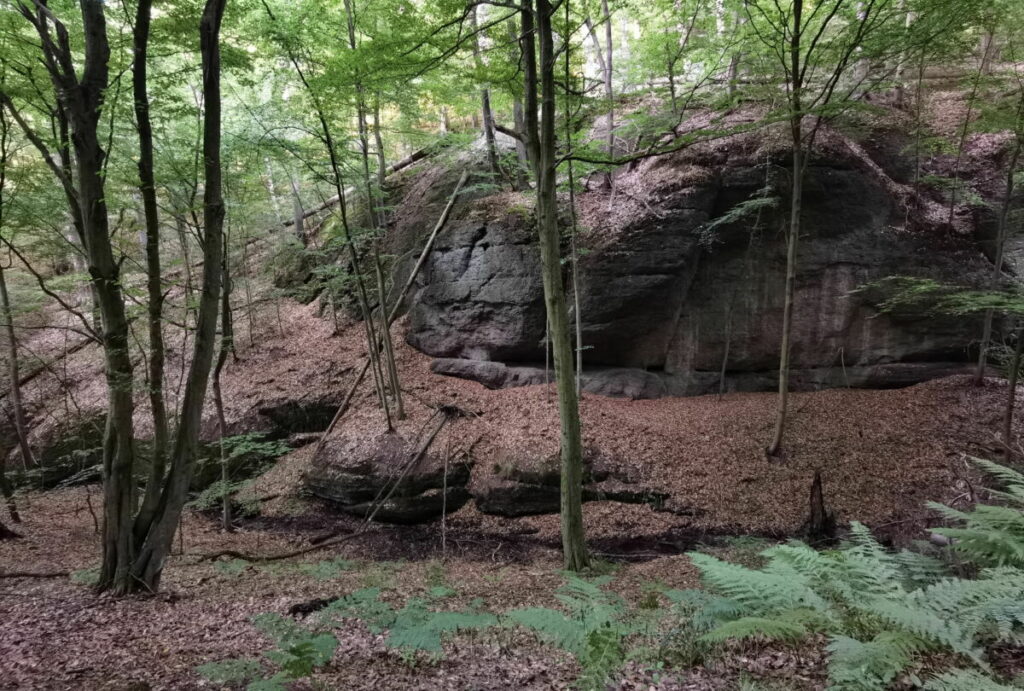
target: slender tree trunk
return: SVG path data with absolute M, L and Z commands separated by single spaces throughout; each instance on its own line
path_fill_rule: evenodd
M 495 181 L 500 178 L 495 138 L 494 120 L 491 106 L 490 89 L 485 86 L 481 90 L 481 106 L 482 126 L 485 142 L 489 169 Z M 470 12 L 470 20 L 471 28 L 474 32 L 473 52 L 474 62 L 478 74 L 482 74 L 485 66 L 481 53 L 480 39 L 478 31 L 478 9 L 475 5 Z
M 1024 349 L 1024 328 L 1018 327 L 1015 333 L 1016 341 L 1008 375 L 1008 388 L 1007 399 L 1004 414 L 1002 439 L 1003 443 L 1004 458 L 1008 461 L 1013 458 L 1012 431 L 1016 400 L 1017 386 L 1022 356 Z
M 369 140 L 365 91 L 361 78 L 357 73 L 355 80 L 357 123 L 357 128 L 361 155 L 363 179 L 365 190 L 368 216 L 372 227 L 379 227 L 376 204 L 376 196 L 373 191 L 369 165 Z M 354 0 L 344 0 L 343 4 L 345 9 L 349 49 L 354 52 L 358 49 Z
M 226 0 L 207 0 L 201 18 L 199 30 L 202 61 L 204 117 L 203 122 L 203 156 L 205 179 L 203 198 L 203 284 L 196 327 L 192 359 L 186 384 L 169 472 L 162 491 L 157 511 L 132 565 L 131 587 L 157 591 L 166 559 L 169 555 L 181 516 L 198 451 L 198 441 L 203 409 L 213 361 L 221 286 L 223 251 L 224 202 L 222 197 L 220 56 L 219 33 Z
M 990 289 L 995 290 L 1001 276 L 1008 230 L 1008 219 L 1014 192 L 1014 179 L 1018 162 L 1022 151 L 1022 139 L 1017 137 L 1007 166 L 1005 192 L 997 220 L 997 226 L 995 255 L 992 274 L 990 281 Z M 990 308 L 985 313 L 984 317 L 983 330 L 974 380 L 975 385 L 979 385 L 983 382 L 987 361 L 988 351 L 991 340 L 994 312 Z M 1022 100 L 1018 108 L 1018 115 L 1024 115 L 1024 94 L 1022 94 Z
M 783 319 L 781 339 L 777 411 L 773 438 L 767 449 L 768 456 L 777 456 L 781 452 L 787 418 L 793 309 L 797 263 L 797 252 L 801 223 L 803 177 L 804 173 L 802 119 L 802 71 L 800 47 L 803 0 L 795 0 L 793 4 L 793 28 L 789 45 L 791 65 L 790 70 L 791 87 L 790 96 L 790 124 L 792 147 L 792 179 L 790 219 L 787 237 L 786 272 Z
M 967 99 L 967 108 L 961 128 L 957 148 L 957 154 L 955 158 L 947 222 L 952 226 L 956 207 L 958 187 L 960 183 L 960 175 L 964 151 L 975 107 L 983 76 L 987 74 L 989 61 L 991 54 L 992 43 L 983 39 L 981 62 L 972 84 L 971 90 Z
M 388 430 L 393 429 L 388 401 L 383 388 L 383 374 L 377 348 L 377 335 L 370 308 L 368 295 L 360 267 L 358 252 L 355 246 L 348 218 L 347 204 L 338 153 L 325 111 L 316 93 L 305 76 L 305 72 L 291 47 L 286 42 L 284 46 L 291 62 L 304 88 L 310 96 L 320 126 L 331 167 L 333 182 L 335 186 L 340 221 L 356 285 L 356 294 L 367 340 L 368 355 L 377 388 L 378 398 L 385 415 Z M 277 20 L 268 4 L 263 5 L 271 21 Z M 349 0 L 346 1 L 347 14 L 351 15 Z M 354 34 L 349 39 L 354 41 Z
M 0 265 L 0 310 L 5 323 L 8 340 L 8 350 L 10 385 L 10 398 L 16 430 L 24 466 L 27 467 L 35 462 L 27 439 L 27 431 L 20 393 L 20 380 L 17 347 L 4 271 Z M 19 523 L 21 519 L 17 508 L 12 486 L 6 475 L 6 455 L 0 452 L 0 493 L 4 497 L 12 522 Z M 2 228 L 3 191 L 5 178 L 6 160 L 0 162 L 0 228 Z M 6 159 L 6 147 L 3 146 L 3 154 L 0 158 Z
M 264 157 L 264 164 L 266 171 L 266 185 L 268 193 L 277 223 L 281 223 L 284 219 L 282 215 L 281 205 L 277 193 L 273 173 L 273 169 L 269 157 Z
M 147 58 L 152 0 L 139 0 L 133 36 L 133 79 L 134 103 L 140 150 L 138 168 L 145 221 L 145 244 L 147 272 L 149 347 L 149 398 L 154 429 L 152 464 L 141 507 L 136 520 L 137 526 L 147 526 L 155 511 L 165 470 L 169 431 L 163 388 L 164 378 L 165 350 L 162 329 L 162 307 L 164 299 L 161 282 L 161 272 L 159 220 L 153 166 L 153 140 L 147 89 Z M 137 533 L 136 539 L 143 537 Z
M 603 80 L 604 92 L 608 110 L 607 121 L 606 147 L 609 158 L 614 157 L 615 131 L 615 117 L 613 81 L 614 62 L 612 20 L 607 0 L 601 0 L 601 9 L 605 32 L 603 51 L 592 22 L 588 16 L 585 20 L 594 43 Z M 610 190 L 612 185 L 612 174 L 607 171 L 604 175 L 604 183 Z
M 536 14 L 531 0 L 524 0 L 522 16 L 523 24 L 522 41 L 524 57 L 527 144 L 537 180 L 537 202 L 536 215 L 540 245 L 546 310 L 551 333 L 561 426 L 561 531 L 565 569 L 577 571 L 589 565 L 585 542 L 582 512 L 583 457 L 578 401 L 574 378 L 573 348 L 562 275 L 556 192 L 557 156 L 555 134 L 555 53 L 551 22 L 553 10 L 548 0 L 536 0 Z M 540 122 L 537 119 L 537 89 L 539 83 L 541 94 Z M 535 45 L 539 46 L 539 74 Z
M 99 142 L 98 127 L 108 80 L 109 49 L 103 3 L 90 0 L 81 3 L 84 55 L 76 61 L 67 41 L 59 38 L 55 41 L 51 31 L 51 21 L 59 36 L 66 35 L 66 28 L 39 6 L 35 12 L 23 5 L 18 10 L 35 28 L 40 37 L 46 65 L 69 123 L 77 170 L 76 198 L 81 214 L 83 245 L 87 252 L 90 277 L 100 307 L 108 396 L 108 412 L 103 449 L 104 505 L 103 552 L 99 589 L 125 593 L 131 588 L 132 522 L 135 505 L 133 417 L 133 373 L 129 350 L 129 331 L 120 279 L 120 263 L 116 260 L 111 246 L 104 187 L 104 152 Z
M 306 235 L 304 225 L 305 212 L 302 203 L 299 185 L 295 178 L 291 177 L 290 182 L 292 191 L 293 211 L 293 231 L 304 247 L 308 242 Z
M 392 338 L 389 327 L 386 293 L 385 276 L 380 259 L 379 251 L 375 244 L 374 258 L 376 278 L 377 282 L 381 338 L 383 345 L 383 352 L 385 360 L 387 376 L 395 403 L 396 417 L 399 421 L 405 419 L 404 407 L 399 377 L 395 360 Z
M 379 90 L 375 95 L 373 114 L 373 132 L 375 143 L 377 162 L 377 184 L 382 196 L 385 184 L 387 172 L 386 161 L 386 155 L 382 135 L 380 110 L 381 98 Z
M 35 460 L 28 442 L 28 432 L 21 392 L 17 338 L 14 328 L 12 310 L 3 266 L 0 264 L 0 316 L 3 320 L 8 343 L 8 361 L 10 384 L 10 397 L 13 419 L 24 466 L 35 465 Z M 7 186 L 7 174 L 11 151 L 11 128 L 5 111 L 0 106 L 0 232 L 3 228 Z M 0 488 L 4 491 L 14 522 L 20 521 L 2 467 L 3 460 L 0 460 Z
M 226 432 L 226 422 L 221 385 L 221 374 L 229 353 L 232 349 L 233 337 L 230 302 L 231 286 L 226 241 L 222 264 L 221 316 L 221 342 L 213 372 L 212 388 L 218 422 L 222 493 L 222 526 L 224 531 L 228 532 L 232 530 L 232 523 L 229 484 L 229 466 L 224 443 Z

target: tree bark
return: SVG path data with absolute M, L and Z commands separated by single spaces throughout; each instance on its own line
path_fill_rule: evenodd
M 577 572 L 589 565 L 584 534 L 582 511 L 582 487 L 583 465 L 579 410 L 574 378 L 573 348 L 561 267 L 560 237 L 557 214 L 556 183 L 557 157 L 555 135 L 555 53 L 551 22 L 553 10 L 548 0 L 524 0 L 522 15 L 523 24 L 522 41 L 524 55 L 526 139 L 537 182 L 537 202 L 536 215 L 540 245 L 545 303 L 553 348 L 561 430 L 560 450 L 561 462 L 561 530 L 564 567 Z M 537 118 L 537 86 L 541 91 L 540 122 Z M 539 73 L 535 44 L 539 49 Z
M 36 14 L 23 5 L 19 10 L 35 28 L 40 39 L 45 63 L 69 123 L 77 170 L 77 200 L 81 215 L 83 242 L 88 258 L 88 268 L 102 320 L 108 394 L 108 413 L 103 450 L 104 501 L 103 558 L 98 588 L 125 592 L 129 590 L 132 549 L 132 518 L 135 501 L 133 473 L 135 451 L 133 435 L 133 373 L 129 351 L 128 328 L 120 278 L 120 262 L 115 260 L 110 240 L 104 185 L 103 165 L 105 154 L 99 141 L 98 128 L 108 77 L 109 49 L 103 3 L 96 0 L 82 0 L 81 7 L 84 49 L 80 73 L 73 58 L 66 28 L 38 5 Z M 57 36 L 50 29 L 51 20 Z
M 222 260 L 221 321 L 221 340 L 216 363 L 214 367 L 212 387 L 218 423 L 222 492 L 222 527 L 226 532 L 232 529 L 230 494 L 228 490 L 229 480 L 229 466 L 224 443 L 226 432 L 226 422 L 221 385 L 221 373 L 229 353 L 233 348 L 233 332 L 231 316 L 230 299 L 231 286 L 226 241 Z
M 383 190 L 385 184 L 387 172 L 386 159 L 381 127 L 380 105 L 381 95 L 379 90 L 375 95 L 373 114 L 373 131 L 375 143 L 377 162 L 377 183 L 379 190 Z
M 769 456 L 778 456 L 781 451 L 787 418 L 793 309 L 798 245 L 800 228 L 804 166 L 803 161 L 802 105 L 801 22 L 803 0 L 795 0 L 793 4 L 793 27 L 789 46 L 791 66 L 790 115 L 789 119 L 792 148 L 792 174 L 791 207 L 787 241 L 786 270 L 783 319 L 781 340 L 776 421 L 773 438 L 766 451 Z
M 1009 224 L 1008 219 L 1014 193 L 1016 168 L 1022 152 L 1022 137 L 1017 135 L 1007 167 L 1005 193 L 997 220 L 997 232 L 994 263 L 990 283 L 990 290 L 996 290 L 1001 275 Z M 985 313 L 979 353 L 974 379 L 975 385 L 980 385 L 984 379 L 988 350 L 990 344 L 994 314 L 993 310 L 989 309 Z M 1024 92 L 1022 92 L 1018 110 L 1018 121 L 1024 116 Z
M 4 269 L 0 265 L 0 316 L 3 320 L 8 342 L 8 357 L 10 396 L 12 415 L 24 467 L 35 464 L 35 460 L 28 441 L 26 420 L 21 394 L 20 372 L 17 340 Z M 7 185 L 7 172 L 10 159 L 10 125 L 4 111 L 0 108 L 0 232 L 3 228 L 4 218 L 4 208 Z M 0 459 L 0 487 L 7 498 L 13 521 L 18 522 L 19 518 L 3 472 L 2 461 Z
M 485 86 L 481 90 L 481 106 L 482 126 L 485 142 L 489 169 L 496 182 L 500 176 L 495 137 L 494 119 L 491 107 L 490 89 Z M 478 30 L 478 9 L 475 5 L 470 12 L 470 24 L 474 33 L 473 52 L 475 66 L 478 73 L 482 73 L 485 66 L 481 53 L 480 40 Z
M 1024 350 L 1024 328 L 1018 327 L 1015 333 L 1016 341 L 1008 375 L 1008 393 L 1004 414 L 1002 440 L 1003 444 L 1004 459 L 1008 461 L 1013 458 L 1012 431 L 1015 409 L 1017 386 L 1022 356 L 1022 350 Z
M 149 349 L 149 398 L 154 428 L 152 463 L 140 511 L 136 519 L 136 526 L 147 526 L 156 509 L 160 486 L 164 476 L 169 435 L 167 415 L 163 391 L 165 351 L 162 328 L 162 309 L 164 298 L 162 294 L 159 220 L 154 177 L 152 128 L 150 120 L 147 87 L 147 62 L 152 0 L 139 0 L 133 34 L 134 55 L 132 73 L 134 104 L 139 140 L 139 155 L 138 168 L 145 223 L 145 242 L 147 277 Z
M 203 197 L 203 283 L 195 334 L 192 359 L 186 384 L 169 472 L 162 491 L 157 512 L 145 533 L 145 538 L 132 565 L 132 578 L 129 589 L 145 589 L 156 592 L 179 523 L 198 450 L 198 441 L 204 402 L 209 382 L 215 343 L 220 294 L 223 251 L 223 229 L 225 210 L 222 194 L 220 57 L 219 34 L 226 0 L 207 0 L 201 18 L 199 30 L 202 61 L 204 117 L 203 124 L 203 154 L 205 181 Z

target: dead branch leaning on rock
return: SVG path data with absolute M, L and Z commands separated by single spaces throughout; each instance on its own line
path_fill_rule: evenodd
M 443 211 L 425 244 L 421 254 L 387 317 L 387 325 L 390 326 L 396 318 L 401 305 L 407 295 L 432 248 L 437 236 L 448 220 L 457 198 L 468 177 L 468 172 L 464 171 L 460 177 Z M 358 372 L 346 397 L 312 452 L 310 463 L 314 462 L 318 456 L 324 444 L 347 409 L 357 389 L 369 368 L 370 362 L 368 358 Z

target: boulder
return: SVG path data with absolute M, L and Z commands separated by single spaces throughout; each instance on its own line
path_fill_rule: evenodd
M 369 439 L 343 437 L 330 439 L 322 449 L 322 460 L 305 475 L 305 486 L 314 495 L 349 513 L 362 517 L 373 515 L 375 520 L 392 523 L 409 524 L 426 522 L 440 517 L 443 511 L 451 513 L 462 507 L 470 498 L 466 487 L 471 473 L 466 463 L 450 463 L 445 473 L 444 458 L 428 451 L 413 467 L 407 467 L 417 451 L 410 442 L 396 432 L 381 434 Z
M 560 509 L 560 473 L 558 457 L 551 457 L 540 461 L 503 457 L 494 465 L 493 472 L 487 473 L 481 469 L 475 470 L 471 490 L 477 508 L 484 513 L 512 517 L 558 513 Z M 610 501 L 634 504 L 647 504 L 658 510 L 676 511 L 676 505 L 671 503 L 667 493 L 636 484 L 629 476 L 612 467 L 601 456 L 589 451 L 584 458 L 585 468 L 582 501 Z M 689 515 L 693 513 L 683 509 L 677 512 Z
M 789 162 L 780 154 L 768 159 L 754 147 L 733 146 L 651 159 L 622 177 L 615 210 L 600 197 L 583 240 L 590 247 L 579 263 L 579 298 L 584 366 L 583 389 L 604 395 L 637 398 L 774 389 L 783 313 Z M 980 330 L 978 318 L 942 318 L 933 314 L 882 314 L 876 309 L 881 297 L 858 289 L 878 279 L 901 274 L 966 284 L 984 282 L 992 269 L 977 237 L 924 219 L 908 218 L 907 191 L 884 172 L 901 170 L 898 160 L 876 164 L 858 147 L 833 146 L 811 161 L 807 169 L 793 322 L 792 387 L 801 391 L 836 386 L 895 387 L 967 370 L 974 355 L 969 351 Z M 472 379 L 492 388 L 543 383 L 545 319 L 539 261 L 530 214 L 485 199 L 442 232 L 422 272 L 410 310 L 408 343 L 437 359 L 431 367 L 438 373 Z

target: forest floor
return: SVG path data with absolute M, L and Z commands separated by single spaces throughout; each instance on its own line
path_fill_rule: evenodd
M 101 552 L 94 518 L 102 503 L 97 487 L 23 493 L 22 539 L 0 543 L 0 572 L 61 573 L 54 577 L 0 578 L 0 689 L 212 689 L 194 670 L 205 662 L 257 656 L 273 646 L 250 619 L 267 611 L 286 615 L 293 606 L 317 598 L 335 598 L 365 587 L 380 587 L 388 602 L 401 603 L 444 585 L 452 591 L 439 606 L 454 609 L 477 606 L 497 614 L 521 607 L 557 605 L 556 590 L 563 584 L 556 515 L 507 519 L 482 514 L 470 503 L 441 524 L 374 528 L 346 542 L 289 560 L 260 564 L 202 558 L 225 548 L 262 556 L 306 547 L 311 537 L 330 531 L 354 531 L 361 523 L 299 494 L 312 445 L 291 452 L 252 485 L 254 495 L 271 498 L 233 534 L 222 533 L 214 516 L 186 511 L 182 551 L 168 562 L 160 595 L 113 600 L 96 597 L 86 584 Z M 826 502 L 843 523 L 859 519 L 895 543 L 922 537 L 935 519 L 923 506 L 930 499 L 963 506 L 973 501 L 975 481 L 963 454 L 992 455 L 1006 388 L 994 378 L 979 388 L 958 376 L 898 390 L 839 390 L 794 394 L 786 460 L 768 464 L 761 451 L 771 429 L 775 400 L 771 393 L 634 401 L 583 395 L 581 410 L 589 450 L 606 458 L 638 484 L 666 491 L 694 510 L 689 514 L 656 511 L 649 506 L 596 502 L 584 505 L 587 536 L 612 577 L 607 587 L 635 606 L 650 600 L 655 585 L 687 589 L 698 585 L 697 572 L 682 552 L 695 548 L 747 561 L 768 544 L 764 538 L 796 535 L 807 512 L 807 492 L 815 469 L 824 472 Z M 457 636 L 434 658 L 399 653 L 354 619 L 334 630 L 340 647 L 310 688 L 393 689 L 549 689 L 570 687 L 580 672 L 576 661 L 523 632 L 505 628 Z M 345 322 L 337 335 L 315 307 L 286 302 L 278 317 L 268 310 L 238 337 L 240 359 L 228 366 L 223 379 L 231 434 L 250 430 L 267 402 L 340 400 L 366 353 L 359 329 Z M 520 459 L 546 459 L 557 451 L 557 408 L 550 386 L 491 391 L 473 382 L 433 375 L 427 357 L 404 344 L 402 321 L 394 326 L 398 363 L 410 413 L 397 432 L 412 439 L 439 404 L 454 404 L 474 414 L 450 424 L 444 444 L 472 451 L 482 471 L 511 450 Z M 745 674 L 793 689 L 825 688 L 822 647 L 789 648 L 752 646 L 731 648 L 705 665 L 670 673 L 631 663 L 615 684 L 620 689 L 737 689 Z M 103 389 L 96 352 L 87 347 L 62 364 L 63 377 L 40 377 L 28 388 L 33 409 L 59 412 L 41 419 L 36 435 L 55 429 L 63 406 L 80 415 L 102 411 Z M 370 388 L 366 384 L 336 435 L 369 439 L 383 428 Z M 181 371 L 186 343 L 170 348 L 169 372 Z M 141 407 L 137 425 L 144 436 L 148 414 Z
M 22 539 L 0 543 L 2 571 L 71 574 L 52 577 L 3 578 L 0 585 L 0 689 L 167 689 L 216 688 L 194 671 L 202 663 L 235 658 L 254 658 L 274 646 L 250 621 L 252 616 L 273 611 L 286 616 L 294 605 L 318 598 L 336 598 L 365 587 L 381 588 L 387 601 L 400 603 L 444 586 L 448 593 L 441 607 L 454 610 L 473 606 L 498 614 L 519 607 L 556 606 L 555 592 L 563 582 L 559 549 L 528 540 L 511 549 L 500 536 L 456 524 L 447 531 L 444 553 L 437 526 L 388 528 L 367 532 L 357 539 L 292 560 L 253 565 L 234 559 L 203 560 L 201 556 L 227 548 L 263 554 L 301 547 L 311 532 L 355 523 L 354 519 L 328 515 L 247 521 L 236 533 L 223 533 L 212 517 L 190 511 L 184 522 L 183 554 L 177 553 L 168 562 L 161 594 L 117 600 L 95 596 L 87 584 L 101 547 L 89 506 L 99 504 L 95 489 L 77 488 L 25 496 Z M 356 620 L 332 631 L 341 643 L 331 662 L 305 688 L 371 689 L 568 689 L 580 671 L 572 658 L 538 642 L 531 634 L 507 629 L 460 635 L 445 643 L 442 656 L 400 654 Z M 786 683 L 782 688 L 813 689 L 824 688 L 823 657 L 815 650 L 756 646 L 735 649 L 703 666 L 671 674 L 638 664 L 627 667 L 614 689 L 733 689 L 743 675 Z M 684 555 L 668 555 L 630 563 L 603 563 L 600 570 L 612 576 L 607 588 L 622 595 L 633 607 L 649 598 L 656 587 L 689 588 L 698 586 L 697 572 Z M 737 540 L 704 550 L 733 559 L 748 560 L 768 543 L 758 540 Z M 588 515 L 603 507 L 587 504 Z

